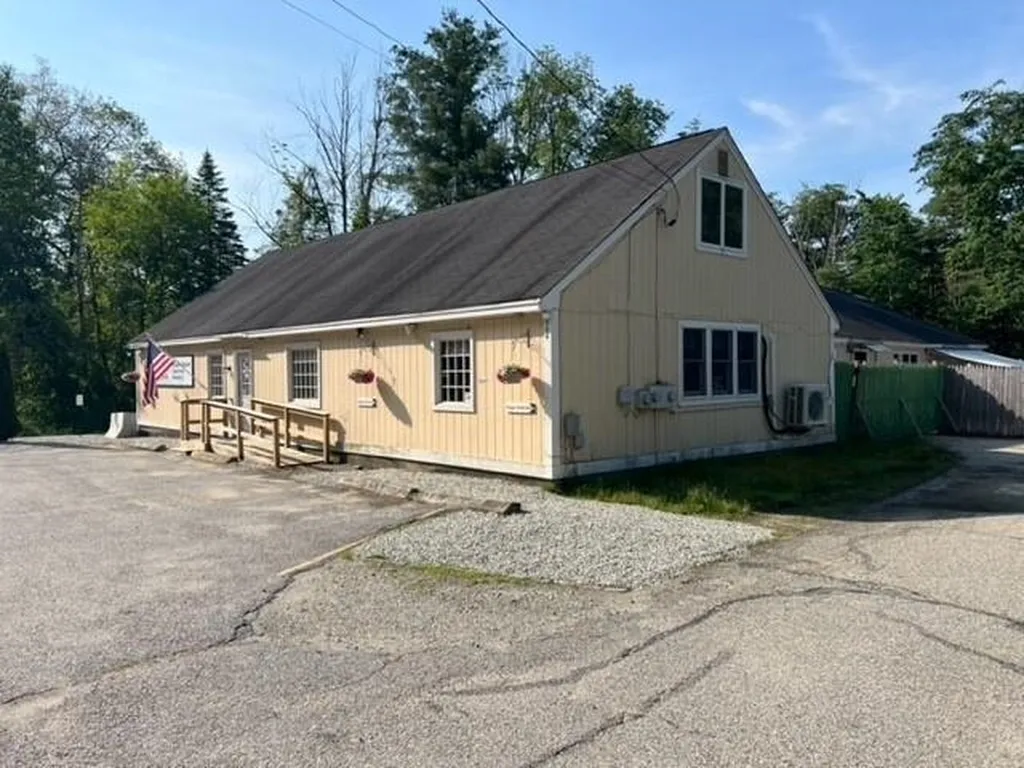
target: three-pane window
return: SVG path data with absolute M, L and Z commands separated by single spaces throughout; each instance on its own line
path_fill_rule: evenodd
M 437 337 L 435 341 L 435 405 L 441 409 L 472 410 L 473 406 L 474 377 L 473 362 L 473 342 L 471 336 L 466 335 Z
M 700 193 L 700 240 L 702 244 L 722 247 L 732 250 L 743 250 L 745 243 L 745 189 L 741 186 L 717 179 L 702 177 Z
M 682 327 L 681 340 L 681 362 L 682 399 L 692 399 L 749 396 L 756 396 L 760 393 L 759 370 L 759 331 L 755 328 L 739 326 L 704 326 L 688 324 Z
M 318 407 L 320 395 L 319 349 L 315 348 L 299 348 L 289 350 L 289 365 L 290 377 L 289 382 L 290 400 L 314 404 Z

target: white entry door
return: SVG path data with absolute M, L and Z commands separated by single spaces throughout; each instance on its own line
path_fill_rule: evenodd
M 236 386 L 236 404 L 247 409 L 252 409 L 253 383 L 252 356 L 250 351 L 235 352 Z M 252 426 L 248 418 L 243 417 L 239 419 L 239 428 L 251 432 Z

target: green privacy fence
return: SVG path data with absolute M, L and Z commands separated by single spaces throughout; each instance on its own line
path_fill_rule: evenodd
M 894 439 L 938 432 L 943 422 L 943 409 L 942 402 L 944 369 L 940 366 L 918 367 L 909 366 L 861 367 L 858 371 L 851 363 L 836 363 L 836 425 L 838 439 L 844 440 L 863 435 L 875 439 Z

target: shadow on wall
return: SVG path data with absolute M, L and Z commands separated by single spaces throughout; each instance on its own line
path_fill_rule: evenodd
M 535 377 L 531 379 L 531 383 L 539 402 L 543 407 L 545 411 L 549 410 L 551 388 L 548 383 Z
M 407 426 L 412 426 L 412 418 L 406 406 L 400 397 L 390 384 L 383 379 L 377 378 L 377 387 L 382 401 L 391 413 L 402 423 Z

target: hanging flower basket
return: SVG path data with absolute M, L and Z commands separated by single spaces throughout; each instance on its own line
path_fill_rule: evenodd
M 133 383 L 137 382 L 140 378 L 139 372 L 135 371 L 130 371 L 121 374 L 120 377 L 121 381 L 128 383 Z
M 357 383 L 364 384 L 372 383 L 375 379 L 375 373 L 371 370 L 355 369 L 349 372 L 348 377 L 353 381 Z
M 500 382 L 507 384 L 519 383 L 524 379 L 529 377 L 530 373 L 529 369 L 517 364 L 507 364 L 498 371 L 497 377 Z

